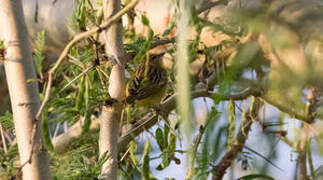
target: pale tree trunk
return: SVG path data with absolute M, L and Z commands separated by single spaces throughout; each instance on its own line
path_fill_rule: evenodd
M 49 161 L 48 154 L 43 144 L 39 128 L 36 132 L 34 148 L 31 159 L 30 158 L 32 148 L 31 140 L 32 132 L 32 123 L 39 106 L 40 102 L 37 82 L 31 82 L 27 83 L 28 79 L 35 79 L 36 76 L 32 60 L 32 56 L 28 41 L 27 31 L 25 25 L 21 0 L 2 0 L 0 4 L 0 23 L 2 27 L 0 29 L 0 34 L 4 41 L 6 52 L 4 63 L 10 97 L 12 106 L 16 135 L 21 163 L 25 163 L 30 159 L 30 163 L 25 164 L 22 169 L 23 179 L 26 180 L 44 180 L 51 179 L 51 175 L 49 167 Z
M 100 126 L 99 147 L 100 155 L 104 154 L 105 152 L 109 152 L 110 157 L 104 164 L 101 171 L 101 175 L 103 179 L 113 180 L 117 179 L 118 169 L 118 147 L 117 149 L 118 141 L 120 121 L 122 112 L 122 106 L 121 101 L 124 97 L 125 81 L 125 75 L 124 66 L 126 62 L 126 56 L 125 52 L 123 48 L 122 35 L 122 23 L 120 19 L 120 21 L 111 26 L 105 33 L 105 37 L 106 49 L 107 53 L 113 55 L 117 62 L 113 67 L 110 75 L 109 84 L 109 93 L 112 99 L 102 108 L 102 112 L 100 118 Z M 106 19 L 117 13 L 120 9 L 120 0 L 104 0 L 104 15 L 105 19 Z

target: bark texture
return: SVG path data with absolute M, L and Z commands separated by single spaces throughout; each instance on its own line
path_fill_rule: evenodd
M 126 54 L 123 48 L 122 33 L 122 22 L 121 20 L 109 27 L 109 29 L 104 33 L 105 38 L 106 50 L 108 54 L 112 54 L 116 60 L 115 65 L 113 65 L 109 81 L 109 92 L 111 99 L 107 104 L 107 105 L 102 108 L 102 112 L 100 118 L 100 125 L 99 148 L 101 157 L 105 152 L 109 153 L 110 157 L 104 164 L 101 170 L 101 175 L 103 179 L 112 180 L 117 179 L 118 169 L 118 141 L 120 121 L 122 112 L 122 106 L 121 101 L 124 97 L 125 81 L 125 72 L 124 67 L 126 60 Z M 109 18 L 115 14 L 120 10 L 121 4 L 120 0 L 104 0 L 104 16 L 106 19 Z
M 0 23 L 2 27 L 0 31 L 1 36 L 4 40 L 6 52 L 4 63 L 5 70 L 13 113 L 16 135 L 21 163 L 28 161 L 31 154 L 31 162 L 26 164 L 22 167 L 23 179 L 26 180 L 30 180 L 51 179 L 51 175 L 49 167 L 49 159 L 48 154 L 44 146 L 42 141 L 40 129 L 36 130 L 35 143 L 32 155 L 31 150 L 32 146 L 31 141 L 32 124 L 37 110 L 40 104 L 40 101 L 37 82 L 26 82 L 30 79 L 35 79 L 36 75 L 32 60 L 32 55 L 29 45 L 27 31 L 24 20 L 21 0 L 2 0 L 0 6 Z

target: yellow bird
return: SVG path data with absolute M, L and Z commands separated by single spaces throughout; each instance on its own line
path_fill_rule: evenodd
M 166 92 L 166 87 L 168 79 L 167 73 L 166 69 L 162 66 L 162 59 L 165 53 L 158 54 L 152 54 L 147 58 L 145 57 L 140 63 L 134 74 L 130 80 L 127 84 L 126 89 L 126 104 L 135 104 L 139 106 L 155 106 L 159 104 L 161 100 L 164 96 Z

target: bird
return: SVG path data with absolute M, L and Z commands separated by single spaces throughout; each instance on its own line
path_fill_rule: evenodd
M 148 54 L 147 57 L 143 58 L 135 72 L 126 86 L 126 96 L 125 103 L 132 105 L 136 105 L 146 107 L 153 107 L 158 105 L 166 93 L 167 82 L 168 80 L 167 70 L 163 67 L 162 62 L 163 57 L 165 53 L 161 53 L 159 54 Z

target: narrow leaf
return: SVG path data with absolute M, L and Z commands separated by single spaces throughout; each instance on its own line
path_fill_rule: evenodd
M 48 149 L 51 151 L 54 151 L 54 147 L 51 140 L 50 133 L 48 125 L 48 107 L 46 106 L 42 112 L 42 120 L 41 122 L 42 126 L 42 130 L 44 138 L 44 140 Z
M 238 178 L 238 180 L 249 180 L 258 179 L 260 178 L 264 180 L 273 180 L 275 179 L 267 175 L 259 174 L 250 174 L 252 175 L 248 175 Z
M 235 138 L 236 121 L 235 116 L 235 105 L 233 101 L 231 99 L 228 105 L 228 126 L 227 145 L 227 149 L 228 149 L 234 144 Z
M 157 143 L 161 151 L 163 151 L 164 147 L 164 143 L 163 134 L 162 130 L 159 128 L 157 128 L 155 134 Z
M 149 180 L 151 175 L 150 168 L 150 164 L 149 166 L 150 162 L 149 154 L 151 151 L 151 144 L 149 139 L 145 144 L 144 151 L 143 150 L 142 160 L 143 166 L 142 171 L 143 179 L 145 180 Z
M 145 26 L 149 26 L 149 19 L 144 15 L 142 15 L 141 18 L 142 22 Z

